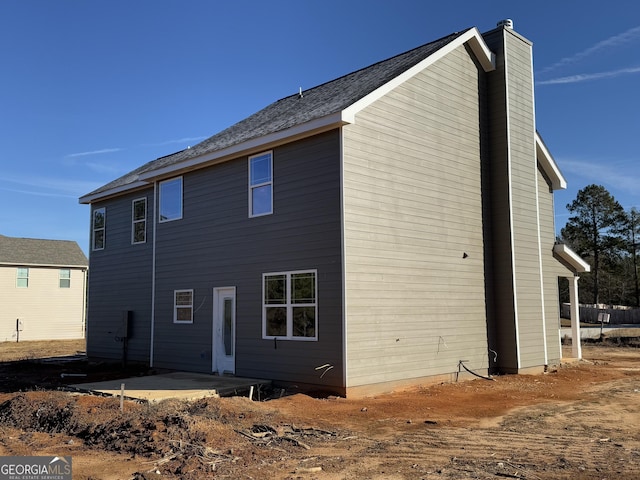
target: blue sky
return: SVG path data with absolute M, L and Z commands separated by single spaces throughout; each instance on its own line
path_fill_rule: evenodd
M 557 227 L 562 226 L 568 217 L 565 207 L 582 187 L 592 183 L 604 185 L 625 208 L 640 207 L 640 4 L 636 1 L 482 1 L 432 2 L 420 0 L 299 0 L 295 1 L 115 0 L 103 1 L 57 0 L 3 0 L 0 4 L 0 233 L 8 236 L 76 240 L 86 253 L 89 245 L 89 206 L 79 204 L 77 198 L 146 162 L 193 145 L 280 98 L 324 82 L 472 25 L 488 32 L 503 18 L 513 18 L 515 30 L 533 42 L 538 129 L 569 183 L 568 190 L 556 193 Z

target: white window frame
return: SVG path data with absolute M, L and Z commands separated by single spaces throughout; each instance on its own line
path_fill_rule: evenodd
M 92 215 L 92 251 L 104 250 L 106 242 L 106 207 L 101 207 L 93 210 Z M 96 228 L 96 215 L 101 211 L 103 218 L 103 224 L 101 228 Z M 102 231 L 102 246 L 98 247 L 96 245 L 96 233 Z
M 147 208 L 147 197 L 143 197 L 132 200 L 132 207 L 131 212 L 132 218 L 131 241 L 132 245 L 146 243 L 146 230 Z M 143 202 L 144 208 L 144 218 L 140 219 L 136 219 L 135 215 L 136 209 L 136 204 L 139 202 Z M 135 237 L 136 229 L 136 224 L 144 224 L 143 236 L 144 238 L 142 240 L 136 241 Z
M 249 157 L 248 160 L 248 203 L 249 217 L 251 218 L 274 214 L 273 213 L 273 175 L 274 177 L 273 168 L 273 151 L 269 150 Z M 267 181 L 252 183 L 252 160 L 269 155 L 269 165 L 270 177 Z M 253 213 L 253 195 L 255 190 L 266 186 L 270 187 L 270 206 L 269 211 L 260 213 Z
M 183 218 L 183 200 L 184 194 L 183 177 L 179 176 L 164 180 L 159 182 L 158 195 L 158 223 L 164 223 L 179 220 Z M 162 197 L 162 192 L 163 186 L 173 182 L 179 182 L 180 189 L 179 200 L 179 212 L 178 216 L 164 219 L 162 217 L 163 210 Z
M 16 287 L 19 288 L 28 288 L 29 284 L 29 268 L 27 267 L 17 267 L 16 274 Z M 20 285 L 20 280 L 25 280 L 25 285 Z M 22 272 L 23 274 L 21 275 Z
M 70 288 L 71 286 L 71 269 L 67 268 L 62 268 L 60 269 L 59 270 L 59 288 Z M 66 276 L 62 274 L 65 272 Z M 63 286 L 63 282 L 65 283 Z
M 318 341 L 318 277 L 317 270 L 312 269 L 310 270 L 304 270 L 266 273 L 262 274 L 262 339 L 268 339 L 288 340 L 301 341 Z M 292 276 L 296 274 L 314 274 L 314 302 L 310 303 L 293 303 L 292 298 Z M 313 307 L 315 319 L 314 332 L 314 336 L 307 337 L 294 335 L 293 328 L 293 307 Z M 285 303 L 281 304 L 267 304 L 265 296 L 266 294 L 266 289 L 265 285 L 267 277 L 274 276 L 282 276 L 285 275 L 286 289 L 286 296 Z M 286 316 L 287 332 L 285 336 L 281 336 L 267 335 L 267 308 L 274 307 L 286 308 Z
M 173 323 L 178 324 L 193 324 L 194 310 L 193 312 L 194 296 L 194 289 L 182 289 L 180 290 L 174 290 Z M 182 304 L 178 305 L 177 300 L 177 296 L 181 293 L 189 293 L 191 296 L 191 304 Z M 178 309 L 187 309 L 188 307 L 191 311 L 190 318 L 189 320 L 178 320 Z

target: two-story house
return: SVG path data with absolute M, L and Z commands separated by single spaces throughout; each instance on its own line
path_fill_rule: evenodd
M 553 192 L 567 184 L 536 130 L 531 43 L 505 24 L 485 34 L 472 27 L 280 100 L 193 147 L 150 162 L 79 199 L 92 210 L 88 324 L 88 355 L 119 360 L 125 336 L 128 358 L 164 368 L 225 373 L 311 385 L 351 395 L 433 380 L 454 378 L 463 366 L 480 373 L 538 371 L 560 359 L 558 276 L 572 277 L 572 293 L 577 293 L 577 273 L 588 266 L 563 245 L 555 246 Z
M 0 341 L 75 339 L 84 338 L 88 260 L 76 242 L 63 240 L 36 239 L 11 237 L 0 235 Z

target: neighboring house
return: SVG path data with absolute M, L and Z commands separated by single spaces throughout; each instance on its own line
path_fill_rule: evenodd
M 17 238 L 0 235 L 0 341 L 75 339 L 84 338 L 85 326 L 86 294 L 88 260 L 76 242 L 70 241 Z
M 88 332 L 88 355 L 119 360 L 124 336 L 128 338 L 128 358 L 164 368 L 225 373 L 312 385 L 350 395 L 385 390 L 435 379 L 453 379 L 464 366 L 478 372 L 535 372 L 560 361 L 558 276 L 570 277 L 577 295 L 577 273 L 589 267 L 563 245 L 555 246 L 553 192 L 567 184 L 535 128 L 532 44 L 506 25 L 482 35 L 472 27 L 281 100 L 195 146 L 148 163 L 79 199 L 92 207 Z

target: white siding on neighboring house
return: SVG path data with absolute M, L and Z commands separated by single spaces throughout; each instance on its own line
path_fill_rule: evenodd
M 17 287 L 17 266 L 0 266 L 0 341 L 71 339 L 84 338 L 84 313 L 86 270 L 71 267 L 69 288 L 60 288 L 60 268 L 28 267 L 28 287 Z M 18 332 L 16 326 L 16 319 L 21 319 L 22 331 Z

